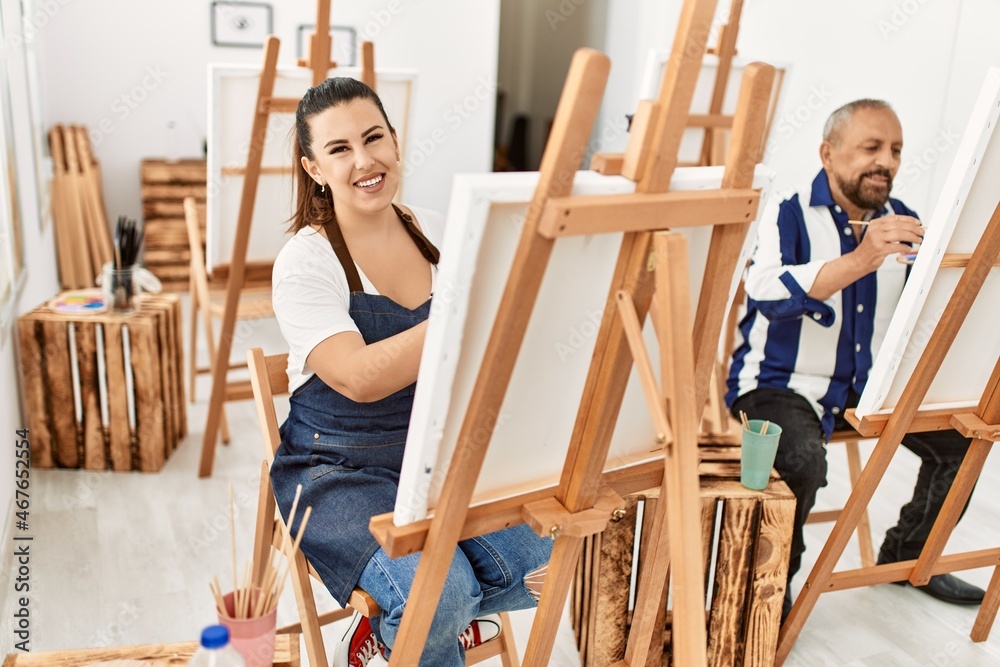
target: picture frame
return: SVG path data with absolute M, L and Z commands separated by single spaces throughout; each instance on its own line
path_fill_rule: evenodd
M 212 42 L 214 46 L 255 48 L 262 47 L 267 36 L 272 33 L 272 6 L 266 3 L 216 1 L 212 1 L 211 10 Z
M 350 26 L 342 26 L 330 25 L 331 41 L 331 60 L 337 63 L 338 67 L 352 67 L 356 65 L 357 43 L 357 32 L 355 28 Z M 307 36 L 315 31 L 315 24 L 299 24 L 297 30 L 297 52 L 299 59 L 308 57 L 307 48 Z

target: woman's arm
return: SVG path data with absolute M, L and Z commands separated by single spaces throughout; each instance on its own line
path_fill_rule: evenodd
M 331 388 L 356 402 L 373 402 L 388 396 L 416 381 L 427 324 L 425 320 L 410 329 L 376 343 L 366 344 L 360 333 L 348 331 L 333 335 L 316 345 L 307 357 L 308 366 Z

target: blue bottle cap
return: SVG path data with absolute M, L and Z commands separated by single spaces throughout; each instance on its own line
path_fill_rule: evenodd
M 222 625 L 213 625 L 205 628 L 202 633 L 201 638 L 201 646 L 212 649 L 226 646 L 229 642 L 229 632 L 228 628 Z

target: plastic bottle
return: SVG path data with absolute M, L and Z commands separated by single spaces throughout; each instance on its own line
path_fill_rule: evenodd
M 245 661 L 229 643 L 229 630 L 223 625 L 213 625 L 205 628 L 202 633 L 200 647 L 195 653 L 189 663 L 189 667 L 246 667 Z

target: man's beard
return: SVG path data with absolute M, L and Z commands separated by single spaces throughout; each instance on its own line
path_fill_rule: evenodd
M 844 196 L 855 205 L 863 209 L 880 209 L 885 205 L 892 188 L 892 176 L 888 170 L 882 169 L 876 169 L 860 175 L 856 181 L 849 181 L 842 179 L 839 175 L 835 175 L 839 187 Z M 865 176 L 882 175 L 888 180 L 885 189 L 865 181 Z

